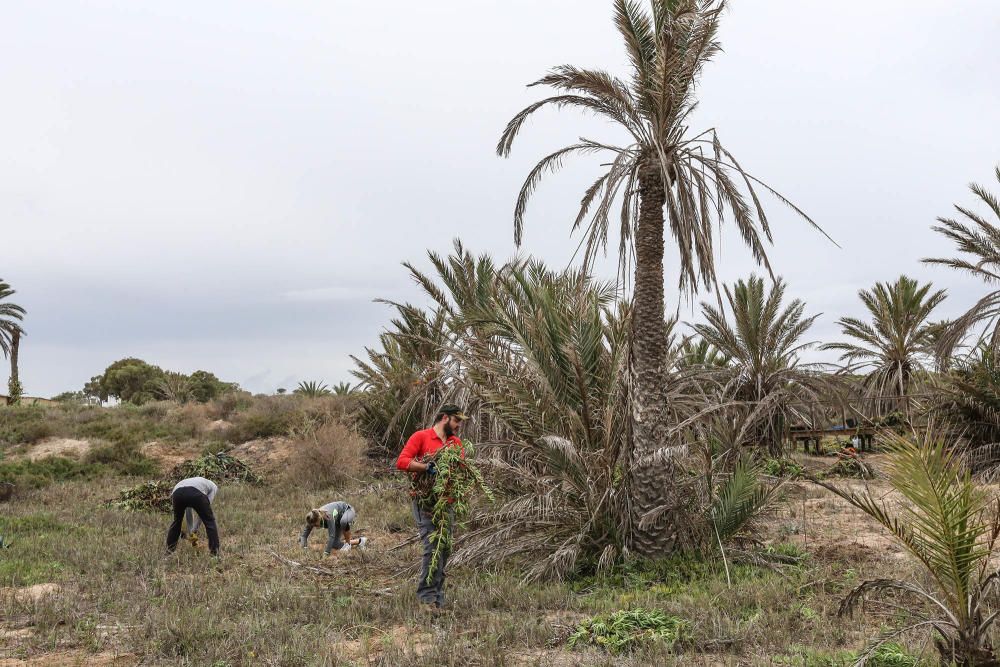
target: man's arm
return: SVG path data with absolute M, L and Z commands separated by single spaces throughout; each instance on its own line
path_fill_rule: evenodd
M 423 472 L 427 470 L 428 465 L 414 459 L 420 454 L 422 439 L 417 433 L 411 435 L 400 454 L 397 460 L 396 465 L 397 469 L 409 472 Z
M 334 510 L 327 519 L 327 525 L 329 532 L 328 541 L 323 555 L 329 555 L 333 549 L 336 542 L 337 527 L 340 517 L 338 512 Z
M 194 535 L 200 526 L 200 518 L 190 506 L 185 510 L 185 514 L 189 535 Z

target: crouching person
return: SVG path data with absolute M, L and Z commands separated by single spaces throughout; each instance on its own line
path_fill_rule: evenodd
M 323 555 L 329 555 L 333 550 L 346 551 L 354 547 L 364 547 L 367 541 L 367 537 L 351 538 L 351 525 L 357 516 L 353 507 L 344 501 L 336 501 L 310 511 L 306 516 L 306 524 L 299 539 L 302 548 L 307 548 L 308 538 L 314 528 L 326 528 L 328 532 L 328 539 Z
M 168 529 L 167 538 L 167 551 L 173 553 L 181 533 L 181 525 L 186 513 L 188 530 L 191 535 L 195 534 L 202 523 L 204 523 L 207 535 L 210 553 L 214 556 L 219 556 L 219 535 L 212 507 L 212 503 L 218 490 L 217 485 L 208 479 L 201 477 L 193 477 L 182 480 L 176 484 L 171 493 L 171 499 L 173 514 L 173 522 Z M 197 518 L 192 517 L 196 514 Z

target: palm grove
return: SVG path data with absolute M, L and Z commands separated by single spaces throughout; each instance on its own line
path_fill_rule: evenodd
M 651 10 L 632 0 L 615 0 L 615 24 L 630 60 L 629 78 L 571 65 L 558 66 L 533 84 L 553 91 L 513 116 L 501 135 L 496 151 L 506 157 L 531 114 L 546 107 L 581 110 L 610 121 L 629 138 L 623 146 L 586 138 L 543 157 L 528 174 L 514 208 L 514 239 L 520 242 L 530 196 L 543 179 L 572 156 L 605 155 L 606 171 L 585 189 L 570 228 L 583 234 L 583 266 L 556 272 L 529 258 L 499 264 L 487 255 L 476 256 L 458 241 L 449 256 L 429 252 L 430 272 L 404 264 L 433 305 L 390 303 L 396 314 L 379 344 L 354 361 L 361 386 L 361 421 L 368 434 L 389 453 L 445 400 L 467 403 L 476 415 L 469 430 L 502 500 L 482 510 L 458 551 L 458 560 L 497 561 L 514 556 L 528 559 L 531 576 L 561 576 L 610 566 L 632 555 L 654 557 L 678 551 L 737 555 L 753 548 L 752 527 L 776 489 L 760 469 L 764 459 L 780 457 L 788 425 L 808 419 L 808 405 L 827 406 L 826 418 L 856 400 L 868 401 L 870 417 L 882 425 L 916 424 L 932 413 L 971 450 L 998 440 L 995 350 L 999 292 L 991 293 L 955 322 L 938 322 L 932 315 L 946 294 L 905 275 L 858 292 L 866 316 L 838 320 L 846 341 L 821 347 L 841 353 L 841 367 L 802 363 L 801 352 L 819 344 L 808 337 L 815 316 L 772 271 L 765 249 L 773 240 L 762 197 L 778 202 L 820 231 L 808 215 L 745 169 L 713 130 L 700 132 L 687 126 L 700 72 L 721 49 L 716 37 L 724 2 L 653 0 Z M 991 284 L 1000 258 L 1000 227 L 960 204 L 957 219 L 941 218 L 936 229 L 955 243 L 961 258 L 924 260 L 971 272 Z M 728 286 L 716 284 L 713 236 L 728 218 L 767 277 L 752 276 Z M 679 275 L 676 294 L 714 293 L 701 307 L 701 321 L 690 326 L 666 316 L 665 268 Z M 613 284 L 594 279 L 588 270 L 615 230 L 622 279 Z M 975 198 L 1000 219 L 996 197 L 974 184 Z M 678 266 L 664 267 L 668 241 L 678 257 Z M 973 333 L 990 332 L 981 344 L 964 345 Z
M 787 207 L 821 237 L 826 235 L 802 210 L 742 166 L 715 131 L 688 127 L 701 70 L 721 51 L 716 35 L 726 2 L 710 0 L 614 0 L 614 22 L 629 59 L 628 77 L 570 65 L 556 66 L 535 83 L 549 93 L 516 114 L 502 131 L 496 151 L 506 158 L 531 115 L 547 107 L 581 111 L 608 120 L 625 142 L 584 138 L 543 157 L 529 173 L 515 202 L 514 239 L 520 245 L 530 197 L 543 179 L 573 157 L 599 157 L 606 170 L 583 191 L 567 230 L 581 234 L 582 265 L 558 272 L 529 257 L 500 263 L 457 242 L 451 254 L 428 253 L 429 271 L 403 264 L 431 304 L 391 303 L 391 327 L 355 363 L 359 424 L 381 454 L 390 455 L 446 401 L 464 404 L 472 416 L 467 429 L 497 500 L 481 508 L 459 541 L 454 563 L 524 562 L 528 578 L 563 578 L 583 572 L 604 571 L 632 557 L 654 558 L 680 552 L 729 560 L 782 558 L 761 550 L 753 529 L 782 484 L 764 470 L 784 457 L 790 427 L 835 420 L 861 404 L 868 423 L 896 431 L 884 439 L 900 454 L 889 478 L 915 509 L 901 519 L 871 497 L 832 488 L 882 523 L 934 574 L 935 591 L 893 581 L 865 582 L 847 598 L 849 608 L 880 587 L 919 596 L 951 615 L 928 621 L 940 635 L 942 656 L 967 665 L 992 654 L 986 632 L 994 617 L 983 610 L 993 583 L 985 568 L 1000 532 L 1000 518 L 969 475 L 1000 470 L 1000 290 L 988 292 L 953 322 L 934 318 L 945 292 L 908 276 L 895 276 L 857 293 L 863 316 L 838 319 L 844 341 L 824 344 L 809 337 L 817 316 L 772 269 L 766 252 L 773 239 L 764 200 Z M 1000 202 L 988 188 L 973 184 L 971 203 L 956 205 L 954 217 L 941 217 L 933 228 L 957 249 L 957 256 L 922 260 L 973 275 L 988 286 L 1000 281 Z M 125 358 L 89 382 L 84 393 L 102 400 L 199 400 L 229 387 L 207 372 L 184 376 Z M 726 221 L 732 223 L 763 274 L 720 285 L 716 277 L 714 236 Z M 25 310 L 9 300 L 14 291 L 0 280 L 0 349 L 11 361 L 10 397 L 21 395 L 16 363 Z M 670 317 L 665 275 L 679 276 L 671 299 L 707 294 L 693 324 Z M 620 276 L 616 282 L 597 280 L 589 270 L 610 241 L 617 248 Z M 839 354 L 839 365 L 804 363 L 801 353 L 813 347 Z M 301 383 L 295 394 L 320 397 L 332 391 L 324 384 Z

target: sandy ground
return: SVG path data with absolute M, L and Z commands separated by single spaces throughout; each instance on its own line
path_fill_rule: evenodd
M 30 460 L 35 461 L 50 456 L 80 456 L 87 453 L 92 447 L 92 443 L 86 440 L 81 440 L 66 438 L 47 438 L 32 446 L 27 450 L 24 456 Z
M 271 437 L 246 442 L 236 446 L 229 453 L 253 466 L 268 471 L 278 468 L 288 460 L 292 452 L 294 444 L 291 439 L 283 437 Z
M 770 540 L 787 542 L 798 545 L 820 560 L 871 561 L 905 560 L 907 556 L 903 550 L 878 523 L 842 499 L 816 484 L 805 480 L 787 483 L 784 493 L 784 499 L 766 525 L 765 533 Z M 847 479 L 829 479 L 830 483 L 840 488 L 858 491 L 869 490 L 875 498 L 884 500 L 891 505 L 895 501 L 886 479 L 878 478 L 871 480 Z M 830 467 L 837 459 L 830 457 L 818 457 L 798 454 L 794 458 L 809 471 L 818 472 Z M 878 472 L 885 455 L 864 456 L 864 461 Z
M 167 471 L 179 464 L 198 456 L 201 450 L 201 445 L 196 441 L 185 443 L 166 443 L 158 441 L 152 441 L 142 445 L 139 450 L 145 455 L 157 461 L 162 471 Z

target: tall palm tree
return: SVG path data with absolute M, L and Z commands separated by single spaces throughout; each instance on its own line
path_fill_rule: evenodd
M 653 462 L 650 456 L 666 444 L 670 418 L 665 377 L 670 364 L 664 314 L 664 249 L 667 227 L 679 254 L 679 289 L 692 292 L 715 284 L 713 232 L 729 214 L 755 259 L 769 268 L 764 242 L 772 239 L 768 221 L 755 189 L 762 187 L 787 204 L 792 204 L 744 170 L 711 129 L 699 133 L 689 132 L 686 123 L 696 104 L 694 88 L 703 68 L 721 49 L 716 34 L 726 0 L 651 0 L 651 13 L 636 0 L 614 0 L 616 26 L 624 41 L 631 65 L 630 82 L 604 71 L 561 65 L 533 84 L 554 87 L 556 94 L 529 105 L 511 119 L 498 142 L 497 153 L 507 156 L 527 117 L 546 106 L 579 108 L 611 121 L 627 134 L 622 146 L 584 138 L 547 156 L 531 170 L 521 190 L 514 211 L 515 242 L 520 244 L 527 201 L 544 174 L 558 170 L 566 157 L 576 154 L 606 154 L 609 168 L 585 191 L 573 229 L 580 227 L 591 213 L 585 236 L 585 266 L 606 246 L 614 203 L 620 200 L 619 258 L 623 277 L 634 257 L 633 310 L 632 315 L 633 421 L 635 459 L 629 469 L 640 492 L 632 508 L 637 519 L 664 501 L 663 467 Z M 666 542 L 665 528 L 639 532 L 634 550 L 649 556 L 660 551 Z
M 850 372 L 867 371 L 863 383 L 869 396 L 881 397 L 894 396 L 899 398 L 878 402 L 884 407 L 906 411 L 907 399 L 913 377 L 925 368 L 924 359 L 936 332 L 935 327 L 929 320 L 931 313 L 946 297 L 945 289 L 931 292 L 932 283 L 921 284 L 903 274 L 893 283 L 878 283 L 870 290 L 859 290 L 858 295 L 872 317 L 869 323 L 849 316 L 837 320 L 844 334 L 855 341 L 827 343 L 819 349 L 841 351 L 840 360 L 846 363 Z
M 972 183 L 968 186 L 972 192 L 992 213 L 993 222 L 970 208 L 956 204 L 955 208 L 965 220 L 961 222 L 953 218 L 937 217 L 938 225 L 931 227 L 956 243 L 958 251 L 969 257 L 945 258 L 925 258 L 922 262 L 942 265 L 962 271 L 967 271 L 988 285 L 1000 284 L 1000 199 L 978 184 Z M 947 360 L 970 331 L 985 321 L 987 325 L 983 335 L 994 350 L 1000 350 L 1000 290 L 993 290 L 982 298 L 965 313 L 951 322 L 939 338 L 937 352 L 941 360 Z M 994 169 L 996 178 L 1000 185 L 1000 165 Z
M 4 301 L 16 293 L 6 282 L 0 280 L 0 352 L 11 360 L 11 370 L 9 382 L 8 403 L 16 401 L 20 394 L 20 386 L 18 374 L 18 357 L 20 338 L 24 333 L 21 323 L 26 312 L 24 308 L 14 303 Z
M 798 354 L 814 344 L 801 340 L 818 315 L 804 317 L 805 303 L 798 299 L 782 307 L 786 284 L 779 278 L 765 294 L 764 279 L 752 275 L 747 281 L 740 280 L 731 288 L 726 285 L 724 291 L 730 312 L 707 303 L 701 303 L 705 323 L 694 324 L 693 328 L 702 339 L 729 358 L 729 396 L 735 400 L 750 402 L 760 423 L 756 433 L 758 444 L 765 446 L 774 454 L 780 454 L 783 420 L 790 404 L 798 398 L 816 399 L 820 380 L 813 365 L 800 363 Z

